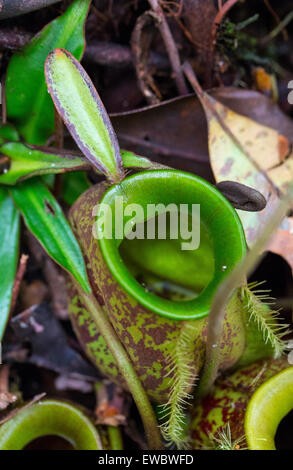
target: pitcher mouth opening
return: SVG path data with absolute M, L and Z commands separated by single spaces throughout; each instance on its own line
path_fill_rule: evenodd
M 125 237 L 119 247 L 121 258 L 131 274 L 145 290 L 159 297 L 175 302 L 184 302 L 195 299 L 211 281 L 214 275 L 215 265 L 213 243 L 208 230 L 204 224 L 189 216 L 188 221 L 188 232 L 192 233 L 192 227 L 198 224 L 196 228 L 199 232 L 198 246 L 194 249 L 195 239 L 189 244 L 188 249 L 184 249 L 185 242 L 180 234 L 180 207 L 176 205 L 176 229 L 172 228 L 172 218 L 174 214 L 164 212 L 153 218 L 143 221 L 140 227 L 136 226 L 135 230 L 144 236 L 140 238 L 130 239 Z M 148 239 L 148 227 L 150 223 L 155 225 L 156 233 L 153 238 Z M 161 222 L 166 225 L 166 233 L 162 234 L 160 227 Z
M 293 408 L 280 422 L 276 432 L 274 440 L 275 442 L 275 446 L 277 450 L 293 450 Z
M 62 436 L 52 434 L 38 437 L 29 442 L 22 450 L 70 450 L 70 451 L 75 449 L 73 444 L 69 440 Z
M 98 227 L 105 213 L 99 209 L 106 206 L 110 208 L 111 232 L 108 236 L 98 238 L 98 242 L 107 266 L 117 282 L 142 305 L 153 312 L 168 318 L 176 320 L 203 318 L 209 313 L 213 296 L 218 286 L 243 257 L 246 251 L 246 244 L 243 229 L 237 213 L 220 192 L 207 182 L 196 176 L 176 170 L 158 170 L 140 173 L 126 178 L 122 182 L 111 187 L 104 195 L 99 204 L 96 223 Z M 176 223 L 181 222 L 181 211 L 189 214 L 187 232 L 190 232 L 190 217 L 197 213 L 197 224 L 191 225 L 197 229 L 200 235 L 188 242 L 185 235 L 177 238 L 170 235 L 170 227 L 167 226 L 165 239 L 144 237 L 143 239 L 127 237 L 131 223 L 135 232 L 146 233 L 146 224 L 152 218 L 165 212 L 161 209 L 154 212 L 151 218 L 148 211 L 150 206 L 157 208 L 158 206 L 168 208 L 173 207 L 179 216 Z M 130 212 L 126 209 L 135 205 L 143 208 L 135 223 L 131 221 Z M 168 283 L 169 292 L 161 294 L 158 288 L 158 282 Z M 117 213 L 117 200 L 122 201 L 123 212 Z M 116 226 L 124 228 L 117 238 Z M 186 213 L 182 219 L 187 220 Z M 169 218 L 173 217 L 170 210 Z

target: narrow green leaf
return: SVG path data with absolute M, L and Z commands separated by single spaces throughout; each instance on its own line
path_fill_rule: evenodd
M 19 246 L 19 213 L 16 209 L 10 196 L 6 189 L 0 187 L 0 341 L 2 339 L 9 316 L 13 286 L 16 272 Z
M 0 153 L 8 157 L 7 161 L 0 162 L 0 184 L 10 185 L 14 185 L 27 179 L 39 175 L 43 175 L 58 174 L 72 171 L 76 172 L 82 170 L 86 170 L 90 165 L 87 159 L 82 156 L 68 150 L 59 150 L 54 148 L 48 147 L 29 146 L 21 142 L 3 142 L 1 145 L 1 131 L 0 134 Z M 145 157 L 138 156 L 131 152 L 122 150 L 121 155 L 124 167 L 131 169 L 150 169 L 167 168 L 162 165 L 151 161 Z M 83 191 L 87 189 L 88 185 L 82 184 Z
M 121 156 L 118 141 L 106 111 L 101 100 L 90 79 L 83 68 L 75 58 L 67 51 L 63 49 L 56 49 L 49 54 L 46 61 L 45 68 L 46 79 L 49 92 L 59 113 L 62 117 L 72 136 L 83 153 L 94 166 L 105 174 L 110 181 L 117 182 L 121 180 L 124 176 Z
M 124 150 L 121 150 L 122 162 L 123 160 L 123 166 L 128 169 L 132 169 L 151 170 L 165 169 L 168 168 L 167 166 L 150 160 L 146 157 L 134 154 L 133 152 Z
M 59 155 L 55 149 L 45 151 L 32 148 L 20 142 L 8 142 L 0 146 L 0 152 L 9 157 L 9 164 L 5 171 L 0 176 L 0 184 L 12 185 L 36 175 L 63 173 L 63 172 L 76 169 L 81 169 L 89 165 L 86 159 L 65 153 L 59 151 Z
M 29 143 L 43 145 L 54 131 L 54 108 L 45 84 L 44 67 L 45 60 L 50 51 L 57 47 L 65 47 L 80 60 L 85 45 L 84 34 L 84 23 L 86 18 L 90 0 L 75 0 L 69 7 L 65 13 L 47 25 L 20 53 L 16 53 L 12 58 L 8 66 L 5 93 L 6 91 L 7 112 L 9 120 L 14 123 L 22 136 Z
M 10 189 L 14 200 L 21 213 L 28 228 L 32 232 L 52 258 L 66 270 L 72 274 L 86 292 L 91 291 L 88 281 L 84 261 L 78 244 L 66 219 L 59 204 L 44 184 L 38 179 L 33 179 L 28 182 L 21 183 Z

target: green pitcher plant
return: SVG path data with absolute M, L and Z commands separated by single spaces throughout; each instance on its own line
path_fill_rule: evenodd
M 96 169 L 105 175 L 106 181 L 92 187 L 81 195 L 71 209 L 69 219 L 84 256 L 92 295 L 84 292 L 72 277 L 69 281 L 70 303 L 70 317 L 79 340 L 89 358 L 101 371 L 115 382 L 132 391 L 132 386 L 125 369 L 120 368 L 118 355 L 108 333 L 102 326 L 101 316 L 107 319 L 131 361 L 133 368 L 151 401 L 162 405 L 163 424 L 162 428 L 164 437 L 180 446 L 184 440 L 182 429 L 184 406 L 191 396 L 204 364 L 209 314 L 213 297 L 219 286 L 246 254 L 245 235 L 238 215 L 227 199 L 213 186 L 195 175 L 171 169 L 154 169 L 129 175 L 124 166 L 117 138 L 105 109 L 90 79 L 78 61 L 65 49 L 55 49 L 48 56 L 45 66 L 47 86 L 56 108 L 81 151 Z M 219 373 L 236 365 L 243 366 L 257 359 L 281 355 L 283 348 L 275 312 L 249 287 L 244 278 L 227 303 L 222 334 L 219 343 L 212 345 L 219 350 Z M 166 214 L 166 208 L 171 206 L 180 213 L 182 207 L 187 208 L 187 223 L 190 230 L 193 203 L 200 206 L 200 245 L 194 249 L 184 251 L 180 248 L 185 240 L 172 238 L 170 226 L 172 214 Z M 134 237 L 138 230 L 147 235 L 149 219 L 156 220 L 165 212 L 166 238 Z M 141 207 L 141 212 L 133 219 L 133 207 Z M 107 228 L 107 236 L 99 236 L 100 231 Z M 121 208 L 117 212 L 117 200 Z
M 275 438 L 280 424 L 293 411 L 293 368 L 285 358 L 258 361 L 225 376 L 218 381 L 213 391 L 193 406 L 191 413 L 190 436 L 193 448 L 232 450 L 243 448 L 253 450 L 276 450 Z

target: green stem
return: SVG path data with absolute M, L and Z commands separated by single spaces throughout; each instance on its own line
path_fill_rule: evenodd
M 117 336 L 111 324 L 104 313 L 101 307 L 92 294 L 87 294 L 78 283 L 74 281 L 80 295 L 86 307 L 91 313 L 93 319 L 98 329 L 102 335 L 118 365 L 120 372 L 124 378 L 133 397 L 141 416 L 144 426 L 150 450 L 158 450 L 163 449 L 163 444 L 157 421 L 153 409 L 145 391 L 135 371 L 127 353 Z
M 110 449 L 113 450 L 124 450 L 123 447 L 123 443 L 120 429 L 118 428 L 120 427 L 112 426 L 108 426 L 108 433 L 110 444 Z

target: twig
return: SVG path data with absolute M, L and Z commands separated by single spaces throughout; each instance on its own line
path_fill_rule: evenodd
M 213 30 L 214 38 L 216 37 L 217 29 L 229 11 L 239 0 L 228 0 L 220 9 L 216 16 L 214 20 Z
M 206 44 L 201 43 L 193 38 L 192 35 L 182 22 L 179 17 L 175 16 L 174 15 L 174 19 L 182 31 L 183 33 L 190 42 L 200 50 L 207 51 L 208 49 L 206 45 Z
M 150 48 L 152 37 L 152 31 L 150 27 L 153 23 L 155 15 L 154 15 L 153 11 L 145 11 L 137 20 L 131 36 L 131 47 L 133 55 L 133 60 L 136 72 L 137 79 L 140 90 L 147 100 L 148 104 L 158 104 L 162 98 L 161 94 L 154 80 L 149 66 Z
M 10 311 L 12 313 L 15 307 L 16 301 L 18 296 L 20 285 L 22 281 L 26 268 L 27 262 L 29 257 L 28 256 L 23 254 L 20 259 L 20 261 L 17 273 L 15 279 L 13 287 L 11 304 Z
M 229 11 L 239 0 L 229 0 L 223 5 L 221 1 L 219 5 L 220 8 L 214 20 L 211 32 L 210 46 L 210 50 L 206 75 L 206 80 L 208 85 L 210 86 L 211 82 L 211 74 L 214 57 L 214 51 L 218 29 L 219 26 Z
M 281 22 L 281 20 L 279 16 L 276 11 L 275 11 L 271 5 L 269 0 L 264 0 L 264 3 L 271 14 L 275 20 L 277 24 L 280 24 Z M 289 39 L 287 31 L 284 29 L 282 32 L 284 40 L 286 41 Z
M 108 17 L 99 10 L 98 10 L 94 4 L 92 4 L 91 7 L 91 11 L 97 16 L 99 21 L 101 22 L 107 23 L 109 21 Z
M 170 61 L 175 78 L 176 85 L 178 90 L 179 94 L 183 95 L 188 93 L 188 89 L 185 82 L 183 73 L 182 72 L 180 60 L 177 48 L 172 35 L 170 29 L 158 0 L 148 0 L 158 19 L 158 27 L 162 36 Z
M 34 404 L 35 403 L 39 401 L 46 396 L 46 393 L 45 392 L 35 396 L 30 402 L 26 403 L 23 407 L 19 408 L 16 408 L 9 413 L 7 415 L 0 419 L 0 425 L 4 424 L 6 422 L 15 416 L 21 411 L 28 408 Z
M 280 23 L 277 27 L 261 40 L 261 42 L 263 45 L 272 40 L 280 34 L 293 19 L 293 11 L 291 11 Z
M 174 17 L 172 18 L 179 17 L 180 17 L 182 13 L 184 1 L 183 0 L 179 0 L 179 4 L 178 2 L 174 1 L 161 0 L 161 5 L 162 3 L 163 8 L 168 10 L 170 16 Z M 177 8 L 177 9 L 176 13 L 171 7 L 171 4 L 172 5 Z

